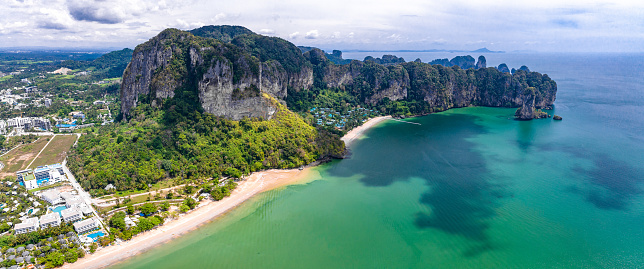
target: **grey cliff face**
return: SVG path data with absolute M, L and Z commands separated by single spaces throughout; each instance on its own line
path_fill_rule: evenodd
M 381 78 L 376 78 L 375 85 L 379 85 L 374 89 L 374 93 L 367 101 L 373 105 L 386 98 L 393 101 L 401 100 L 407 97 L 409 85 L 410 83 L 409 76 L 406 70 L 400 65 L 392 65 L 382 71 L 384 71 Z
M 522 99 L 522 106 L 516 111 L 515 116 L 517 119 L 524 120 L 530 120 L 535 118 L 535 99 L 534 88 L 528 88 L 524 93 L 524 95 Z
M 219 116 L 223 116 L 237 121 L 245 117 L 258 117 L 269 119 L 276 110 L 270 101 L 265 99 L 262 95 L 264 93 L 276 98 L 282 99 L 286 98 L 288 88 L 303 89 L 310 89 L 313 84 L 313 70 L 309 67 L 302 67 L 300 71 L 295 73 L 288 73 L 278 61 L 259 62 L 248 56 L 238 57 L 232 61 L 224 56 L 229 52 L 230 48 L 221 44 L 209 47 L 190 46 L 187 50 L 188 63 L 186 76 L 194 75 L 201 76 L 195 78 L 200 103 L 204 111 Z M 123 82 L 121 90 L 122 110 L 126 118 L 132 108 L 137 104 L 139 95 L 149 95 L 152 106 L 159 106 L 164 99 L 174 97 L 174 90 L 181 86 L 185 78 L 177 80 L 176 70 L 169 68 L 171 61 L 176 61 L 181 58 L 182 51 L 174 45 L 166 47 L 165 43 L 172 41 L 164 39 L 162 34 L 139 46 L 135 52 L 132 61 L 124 73 Z M 206 57 L 207 53 L 216 57 Z M 197 70 L 204 70 L 201 75 Z
M 153 44 L 151 49 L 141 49 L 135 50 L 132 60 L 128 65 L 124 72 L 123 79 L 121 86 L 121 94 L 122 110 L 124 114 L 128 114 L 131 108 L 135 107 L 138 100 L 139 95 L 148 95 L 151 90 L 155 93 L 155 97 L 164 98 L 162 99 L 174 97 L 174 89 L 180 84 L 164 73 L 155 77 L 158 79 L 153 79 L 154 74 L 159 68 L 164 69 L 169 63 L 173 55 L 173 47 L 164 47 L 161 40 L 155 39 L 149 41 Z
M 160 106 L 164 100 L 175 96 L 175 89 L 183 88 L 184 83 L 194 83 L 201 106 L 205 112 L 235 120 L 245 117 L 260 117 L 269 120 L 277 108 L 263 94 L 273 97 L 279 101 L 287 97 L 289 88 L 296 91 L 312 89 L 314 83 L 321 83 L 326 87 L 349 91 L 371 104 L 377 104 L 386 98 L 390 100 L 410 100 L 427 102 L 430 112 L 468 106 L 521 107 L 517 117 L 527 119 L 534 116 L 535 109 L 552 106 L 556 97 L 556 83 L 547 76 L 525 70 L 519 70 L 514 74 L 510 74 L 506 64 L 501 64 L 498 69 L 486 67 L 485 57 L 480 56 L 475 66 L 473 57 L 457 57 L 455 61 L 472 68 L 465 70 L 457 66 L 447 67 L 414 62 L 398 63 L 402 58 L 391 59 L 386 57 L 365 62 L 353 60 L 349 64 L 337 65 L 327 59 L 324 52 L 314 48 L 302 55 L 307 62 L 298 64 L 295 69 L 291 62 L 274 60 L 261 61 L 231 44 L 226 44 L 216 41 L 207 42 L 179 30 L 166 31 L 145 43 L 137 46 L 131 62 L 124 73 L 121 89 L 122 112 L 127 117 L 138 101 L 140 95 L 148 96 L 152 106 Z M 375 60 L 394 62 L 387 65 L 376 64 Z M 528 85 L 538 85 L 538 90 Z
M 486 58 L 482 55 L 478 57 L 478 60 L 476 64 L 476 69 L 486 68 Z

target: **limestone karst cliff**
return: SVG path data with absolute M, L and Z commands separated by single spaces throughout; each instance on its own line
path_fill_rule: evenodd
M 419 113 L 428 113 L 456 107 L 475 106 L 515 107 L 523 106 L 528 86 L 534 88 L 534 108 L 550 107 L 555 101 L 557 86 L 547 75 L 520 69 L 512 75 L 508 69 L 486 68 L 485 58 L 481 56 L 476 64 L 472 56 L 460 56 L 445 63 L 452 66 L 434 65 L 418 61 L 408 62 L 394 56 L 385 56 L 381 58 L 368 58 L 363 61 L 354 60 L 344 65 L 333 64 L 320 49 L 311 49 L 305 52 L 288 41 L 275 37 L 262 36 L 236 27 L 219 28 L 215 25 L 187 32 L 169 28 L 136 48 L 131 62 L 124 73 L 121 94 L 122 113 L 127 118 L 131 109 L 141 101 L 149 102 L 153 106 L 159 107 L 179 92 L 184 93 L 188 92 L 197 96 L 203 111 L 236 120 L 246 117 L 270 118 L 275 109 L 260 93 L 265 93 L 279 100 L 285 99 L 290 92 L 308 91 L 314 88 L 336 88 L 350 93 L 366 104 L 374 105 L 384 101 L 410 100 L 423 103 Z

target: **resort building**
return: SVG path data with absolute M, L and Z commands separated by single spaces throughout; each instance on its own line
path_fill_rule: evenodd
M 24 181 L 25 176 L 29 174 L 33 174 L 33 170 L 29 169 L 27 169 L 25 170 L 18 171 L 16 172 L 17 180 L 20 181 Z
M 92 218 L 90 219 L 84 220 L 73 224 L 75 231 L 79 234 L 80 234 L 99 228 L 99 226 L 97 222 Z
M 39 128 L 43 130 L 51 130 L 51 124 L 49 120 L 42 117 L 17 117 L 10 119 L 6 120 L 5 125 L 7 128 L 11 128 L 16 127 L 23 128 L 24 130 L 28 130 L 32 128 Z
M 21 234 L 31 232 L 33 232 L 37 230 L 39 226 L 39 221 L 37 217 L 32 217 L 34 218 L 29 218 L 25 220 L 21 223 L 20 224 L 16 224 L 14 228 L 15 232 L 15 234 Z
M 93 213 L 93 212 L 92 208 L 85 203 L 79 203 L 76 207 L 76 209 L 82 212 L 84 216 L 92 215 Z
M 28 190 L 52 184 L 63 181 L 67 179 L 62 166 L 59 162 L 57 164 L 42 166 L 39 167 L 34 170 L 29 169 L 16 172 L 16 175 L 19 182 L 22 181 Z
M 79 207 L 81 203 L 84 203 L 79 199 L 70 199 L 72 200 L 68 200 L 65 202 L 65 206 L 68 208 L 75 208 Z
M 65 209 L 60 212 L 61 215 L 63 220 L 66 222 L 75 222 L 79 220 L 81 220 L 82 216 L 81 212 L 73 208 L 67 208 L 69 209 Z
M 40 221 L 40 226 L 42 229 L 54 226 L 59 226 L 61 223 L 61 221 L 59 213 L 54 212 L 52 213 L 41 216 Z
M 28 174 L 23 176 L 23 183 L 24 185 L 27 189 L 28 190 L 34 189 L 38 187 L 37 181 L 35 178 L 34 174 Z
M 55 190 L 51 190 L 44 192 L 40 195 L 42 199 L 48 202 L 53 205 L 64 202 L 63 201 L 63 200 L 60 196 L 60 192 L 59 192 Z
M 76 195 L 75 195 L 70 192 L 64 192 L 60 194 L 60 196 L 65 202 L 66 203 L 70 202 L 74 200 L 80 200 L 80 198 Z

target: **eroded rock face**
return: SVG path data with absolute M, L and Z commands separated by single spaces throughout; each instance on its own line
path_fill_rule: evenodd
M 232 65 L 228 60 L 224 59 L 214 61 L 198 82 L 198 87 L 199 99 L 205 112 L 235 120 L 239 120 L 245 117 L 260 117 L 266 119 L 270 119 L 276 109 L 270 102 L 261 96 L 261 93 L 267 93 L 275 97 L 286 98 L 287 75 L 278 63 L 261 64 L 260 69 L 260 75 L 255 76 L 250 72 L 245 73 L 235 84 L 233 80 L 233 70 Z M 252 92 L 244 94 L 247 90 Z M 242 97 L 236 97 L 240 95 L 247 95 Z M 255 94 L 251 91 L 257 91 Z
M 486 68 L 486 58 L 482 55 L 478 57 L 478 60 L 476 64 L 476 69 Z
M 524 91 L 522 106 L 515 111 L 515 118 L 522 120 L 531 120 L 535 118 L 536 113 L 534 88 L 530 87 Z
M 160 35 L 147 42 L 150 44 L 145 48 L 135 50 L 132 60 L 128 65 L 124 72 L 120 98 L 123 113 L 128 114 L 131 108 L 135 107 L 138 100 L 139 95 L 149 95 L 152 90 L 154 95 L 164 99 L 174 97 L 174 90 L 180 83 L 163 73 L 158 76 L 154 76 L 155 71 L 159 69 L 164 69 L 169 63 L 173 55 L 173 47 L 168 47 L 164 46 L 164 37 Z
M 370 104 L 377 104 L 385 99 L 425 101 L 432 112 L 453 108 L 470 106 L 521 107 L 517 112 L 517 119 L 534 119 L 536 109 L 550 107 L 556 98 L 556 83 L 547 76 L 525 70 L 519 70 L 514 74 L 510 74 L 505 63 L 496 68 L 486 68 L 485 58 L 481 55 L 474 69 L 465 70 L 456 66 L 448 67 L 436 66 L 419 62 L 394 63 L 385 66 L 371 61 L 363 62 L 354 60 L 344 65 L 336 65 L 327 59 L 324 52 L 318 49 L 313 49 L 298 56 L 305 60 L 271 59 L 261 61 L 259 56 L 253 56 L 233 44 L 200 38 L 179 30 L 167 30 L 145 43 L 137 46 L 132 61 L 124 73 L 121 91 L 122 111 L 126 117 L 137 102 L 140 95 L 148 96 L 152 106 L 160 106 L 166 98 L 174 98 L 176 89 L 187 90 L 195 89 L 198 100 L 205 112 L 235 120 L 245 117 L 258 117 L 269 119 L 277 109 L 261 95 L 267 94 L 279 100 L 286 99 L 289 89 L 299 91 L 311 89 L 315 85 L 348 91 Z M 456 57 L 469 67 L 474 65 L 474 57 Z M 528 85 L 538 85 L 534 89 Z
M 192 45 L 185 50 L 178 47 L 185 40 L 198 40 L 193 36 L 179 30 L 166 30 L 156 37 L 136 48 L 132 61 L 125 72 L 121 92 L 122 110 L 126 118 L 132 108 L 136 106 L 140 95 L 148 96 L 152 106 L 159 106 L 165 99 L 174 97 L 176 89 L 189 80 L 195 81 L 199 101 L 205 112 L 237 120 L 247 117 L 258 117 L 269 119 L 276 110 L 274 106 L 260 95 L 264 93 L 280 99 L 286 98 L 288 88 L 309 89 L 313 84 L 313 70 L 305 65 L 299 72 L 288 73 L 278 61 L 260 62 L 246 54 L 235 51 L 232 46 L 219 43 L 209 46 Z

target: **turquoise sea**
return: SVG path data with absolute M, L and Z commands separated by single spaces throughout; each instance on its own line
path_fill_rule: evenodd
M 644 103 L 644 55 L 639 54 L 485 54 L 489 67 L 505 62 L 514 69 L 526 64 L 531 70 L 546 73 L 559 84 L 555 110 L 549 112 L 564 117 L 560 122 L 547 119 L 524 122 L 512 120 L 514 109 L 476 107 L 456 109 L 407 120 L 421 125 L 387 121 L 368 131 L 363 139 L 353 145 L 351 158 L 330 163 L 314 168 L 311 176 L 314 180 L 306 184 L 289 186 L 259 195 L 217 220 L 185 236 L 114 266 L 119 268 L 337 268 L 641 268 L 644 264 Z M 422 59 L 451 58 L 459 54 L 415 53 L 397 53 L 407 60 Z M 344 57 L 361 59 L 368 54 L 353 53 Z

